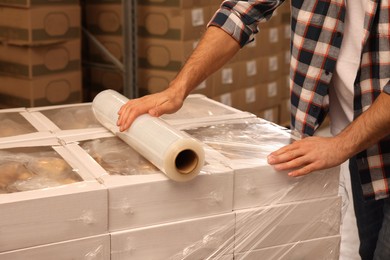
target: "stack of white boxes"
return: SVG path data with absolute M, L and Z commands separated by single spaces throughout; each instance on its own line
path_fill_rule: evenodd
M 266 162 L 266 154 L 290 142 L 290 136 L 286 130 L 250 114 L 229 107 L 200 95 L 192 95 L 186 101 L 182 109 L 171 115 L 164 115 L 162 119 L 200 140 L 204 144 L 206 162 L 200 174 L 192 181 L 181 183 L 172 181 L 118 138 L 91 119 L 91 104 L 80 104 L 72 106 L 50 107 L 23 110 L 19 113 L 47 136 L 45 140 L 37 137 L 32 144 L 43 141 L 45 149 L 49 147 L 46 143 L 55 142 L 55 148 L 73 167 L 81 177 L 79 182 L 38 191 L 26 191 L 0 195 L 0 207 L 9 215 L 1 220 L 1 227 L 8 225 L 9 233 L 0 232 L 0 259 L 11 259 L 15 256 L 27 256 L 31 259 L 44 259 L 48 252 L 58 255 L 75 249 L 78 259 L 283 259 L 319 258 L 337 259 L 340 236 L 341 202 L 338 196 L 338 174 L 337 169 L 314 173 L 304 177 L 292 178 L 281 172 L 275 172 Z M 22 233 L 27 231 L 44 232 L 43 239 L 35 239 Z M 11 247 L 9 242 L 11 231 L 24 241 Z M 21 146 L 4 136 L 8 139 L 6 147 Z M 24 198 L 24 207 L 20 208 L 15 198 Z M 90 247 L 83 247 L 80 241 L 90 240 Z M 91 236 L 104 239 L 92 244 Z M 36 192 L 42 196 L 32 200 L 30 195 Z M 24 210 L 20 216 L 18 210 Z
M 80 8 L 78 0 L 64 1 L 32 1 L 0 0 L 0 79 L 1 83 L 0 96 L 0 106 L 5 107 L 24 107 L 43 106 L 82 102 L 81 67 L 81 21 Z

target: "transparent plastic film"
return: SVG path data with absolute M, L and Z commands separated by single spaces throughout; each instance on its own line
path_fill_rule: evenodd
M 127 98 L 115 91 L 111 90 L 106 90 L 101 92 L 94 98 L 92 106 L 95 116 L 100 123 L 120 138 L 148 160 L 164 173 L 168 177 L 173 180 L 181 182 L 190 180 L 198 175 L 204 163 L 204 151 L 201 143 L 184 133 L 175 129 L 160 119 L 146 114 L 141 116 L 136 119 L 128 130 L 124 132 L 120 132 L 116 124 L 118 117 L 118 111 L 128 100 Z
M 3 137 L 13 136 L 25 134 L 33 133 L 37 131 L 23 116 L 18 113 L 3 113 L 5 114 L 0 113 L 0 138 Z
M 207 259 L 214 260 L 223 259 L 233 253 L 235 259 L 261 259 L 274 260 L 285 259 L 338 259 L 339 255 L 341 213 L 340 215 L 341 201 L 339 197 L 328 198 L 280 205 L 269 207 L 253 208 L 236 212 L 235 220 L 230 222 L 207 234 L 200 239 L 167 259 L 174 260 Z
M 32 148 L 24 148 L 4 149 L 0 151 L 0 193 L 9 193 L 41 189 L 74 183 L 82 180 L 81 178 L 70 165 L 53 150 L 46 147 L 34 147 Z

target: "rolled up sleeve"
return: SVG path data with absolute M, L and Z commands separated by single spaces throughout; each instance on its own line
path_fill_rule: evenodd
M 258 31 L 258 23 L 264 19 L 269 19 L 272 15 L 275 9 L 285 1 L 283 0 L 255 0 L 241 1 L 225 0 L 215 14 L 207 26 L 216 26 L 221 28 L 233 37 L 240 45 L 242 47 L 253 40 L 255 35 Z

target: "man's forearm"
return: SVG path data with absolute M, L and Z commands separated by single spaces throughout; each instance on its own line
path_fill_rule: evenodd
M 368 148 L 377 143 L 382 139 L 390 134 L 390 114 L 388 109 L 390 108 L 390 95 L 382 92 L 370 108 L 354 121 L 343 131 L 336 137 L 339 141 L 341 145 L 338 147 L 344 147 L 346 153 L 351 157 L 357 153 Z
M 237 41 L 219 27 L 211 26 L 207 30 L 199 43 L 175 79 L 171 82 L 170 86 L 175 88 L 185 96 L 185 97 L 204 80 L 219 69 L 226 63 L 239 51 L 240 47 Z

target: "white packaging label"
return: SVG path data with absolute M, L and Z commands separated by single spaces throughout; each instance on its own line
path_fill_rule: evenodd
M 204 14 L 203 10 L 204 9 L 198 8 L 191 10 L 192 18 L 192 24 L 194 27 L 199 26 L 205 25 L 204 24 Z
M 278 69 L 278 60 L 277 56 L 271 56 L 273 57 L 269 57 L 269 71 L 272 72 L 277 71 Z
M 290 52 L 288 49 L 285 53 L 285 63 L 288 64 L 290 63 Z
M 256 100 L 256 91 L 254 87 L 250 87 L 252 88 L 247 88 L 245 91 L 245 100 L 247 104 L 254 103 Z
M 284 35 L 285 39 L 290 39 L 291 37 L 291 32 L 290 25 L 286 25 L 284 28 Z
M 231 68 L 223 68 L 221 74 L 222 84 L 232 84 L 233 82 L 233 69 Z
M 264 111 L 264 119 L 265 119 L 269 121 L 274 122 L 274 114 L 272 109 L 268 109 Z
M 221 103 L 222 103 L 228 106 L 232 106 L 232 102 L 231 93 L 224 93 L 226 94 L 222 94 L 220 97 L 220 99 Z
M 251 60 L 253 61 L 247 61 L 246 64 L 246 72 L 248 73 L 246 73 L 248 77 L 251 76 L 255 76 L 257 73 L 257 65 L 255 60 Z
M 277 82 L 270 82 L 272 83 L 268 83 L 267 88 L 268 97 L 275 97 L 277 94 L 278 93 L 277 88 Z
M 276 28 L 271 28 L 269 31 L 269 39 L 270 43 L 277 43 L 279 40 L 278 33 L 278 29 Z

